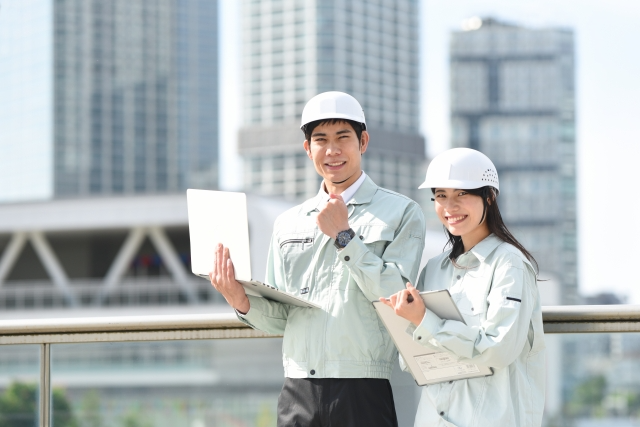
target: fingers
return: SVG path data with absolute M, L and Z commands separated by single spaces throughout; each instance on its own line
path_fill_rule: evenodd
M 390 301 L 383 297 L 381 297 L 380 296 L 379 301 L 388 306 L 392 308 L 393 309 L 394 307 L 392 303 Z
M 394 294 L 389 297 L 389 301 L 392 307 L 393 308 L 395 309 L 397 304 L 398 296 L 398 294 Z
M 216 261 L 214 265 L 214 277 L 217 280 L 221 272 L 222 261 L 223 253 L 223 245 L 219 243 L 218 242 L 216 249 Z
M 344 203 L 344 201 L 341 195 L 333 194 L 329 194 L 330 199 L 333 199 L 338 200 Z
M 420 294 L 420 292 L 409 282 L 407 282 L 407 289 L 410 294 L 415 298 L 418 298 Z
M 226 273 L 226 277 L 227 281 L 230 281 L 235 280 L 235 276 L 234 267 L 232 262 L 230 258 L 228 260 L 227 258 Z

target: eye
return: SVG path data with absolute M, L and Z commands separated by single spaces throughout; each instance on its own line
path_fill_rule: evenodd
M 460 191 L 462 192 L 458 193 L 458 196 L 463 196 L 468 194 L 468 193 L 464 191 Z
M 438 198 L 446 198 L 445 194 L 439 193 L 440 194 L 436 194 L 435 197 Z

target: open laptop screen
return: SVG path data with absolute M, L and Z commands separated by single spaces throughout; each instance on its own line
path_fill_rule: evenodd
M 246 194 L 237 192 L 212 191 L 189 189 L 187 193 L 188 213 L 192 272 L 199 276 L 208 278 L 208 274 L 212 271 L 216 245 L 220 243 L 229 248 L 235 271 L 236 280 L 252 280 L 251 269 Z

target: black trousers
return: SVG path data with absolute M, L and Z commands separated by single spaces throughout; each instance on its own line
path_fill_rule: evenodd
M 384 379 L 338 379 L 334 378 L 316 379 L 296 379 L 286 378 L 278 400 L 277 413 L 277 427 L 357 427 L 368 426 L 394 427 L 398 426 L 390 381 Z

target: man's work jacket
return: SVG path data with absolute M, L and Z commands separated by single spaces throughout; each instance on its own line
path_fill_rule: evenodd
M 319 305 L 322 309 L 297 307 L 249 295 L 251 308 L 247 314 L 238 317 L 251 327 L 273 334 L 284 334 L 283 357 L 285 376 L 291 378 L 389 378 L 397 356 L 396 350 L 385 328 L 378 317 L 371 302 L 381 297 L 387 297 L 403 289 L 408 280 L 415 283 L 424 246 L 425 220 L 419 205 L 407 197 L 379 187 L 368 176 L 347 205 L 350 225 L 356 235 L 344 249 L 336 250 L 333 239 L 323 234 L 317 227 L 316 218 L 328 197 L 321 191 L 317 196 L 281 214 L 275 222 L 267 265 L 266 283 L 286 292 Z

